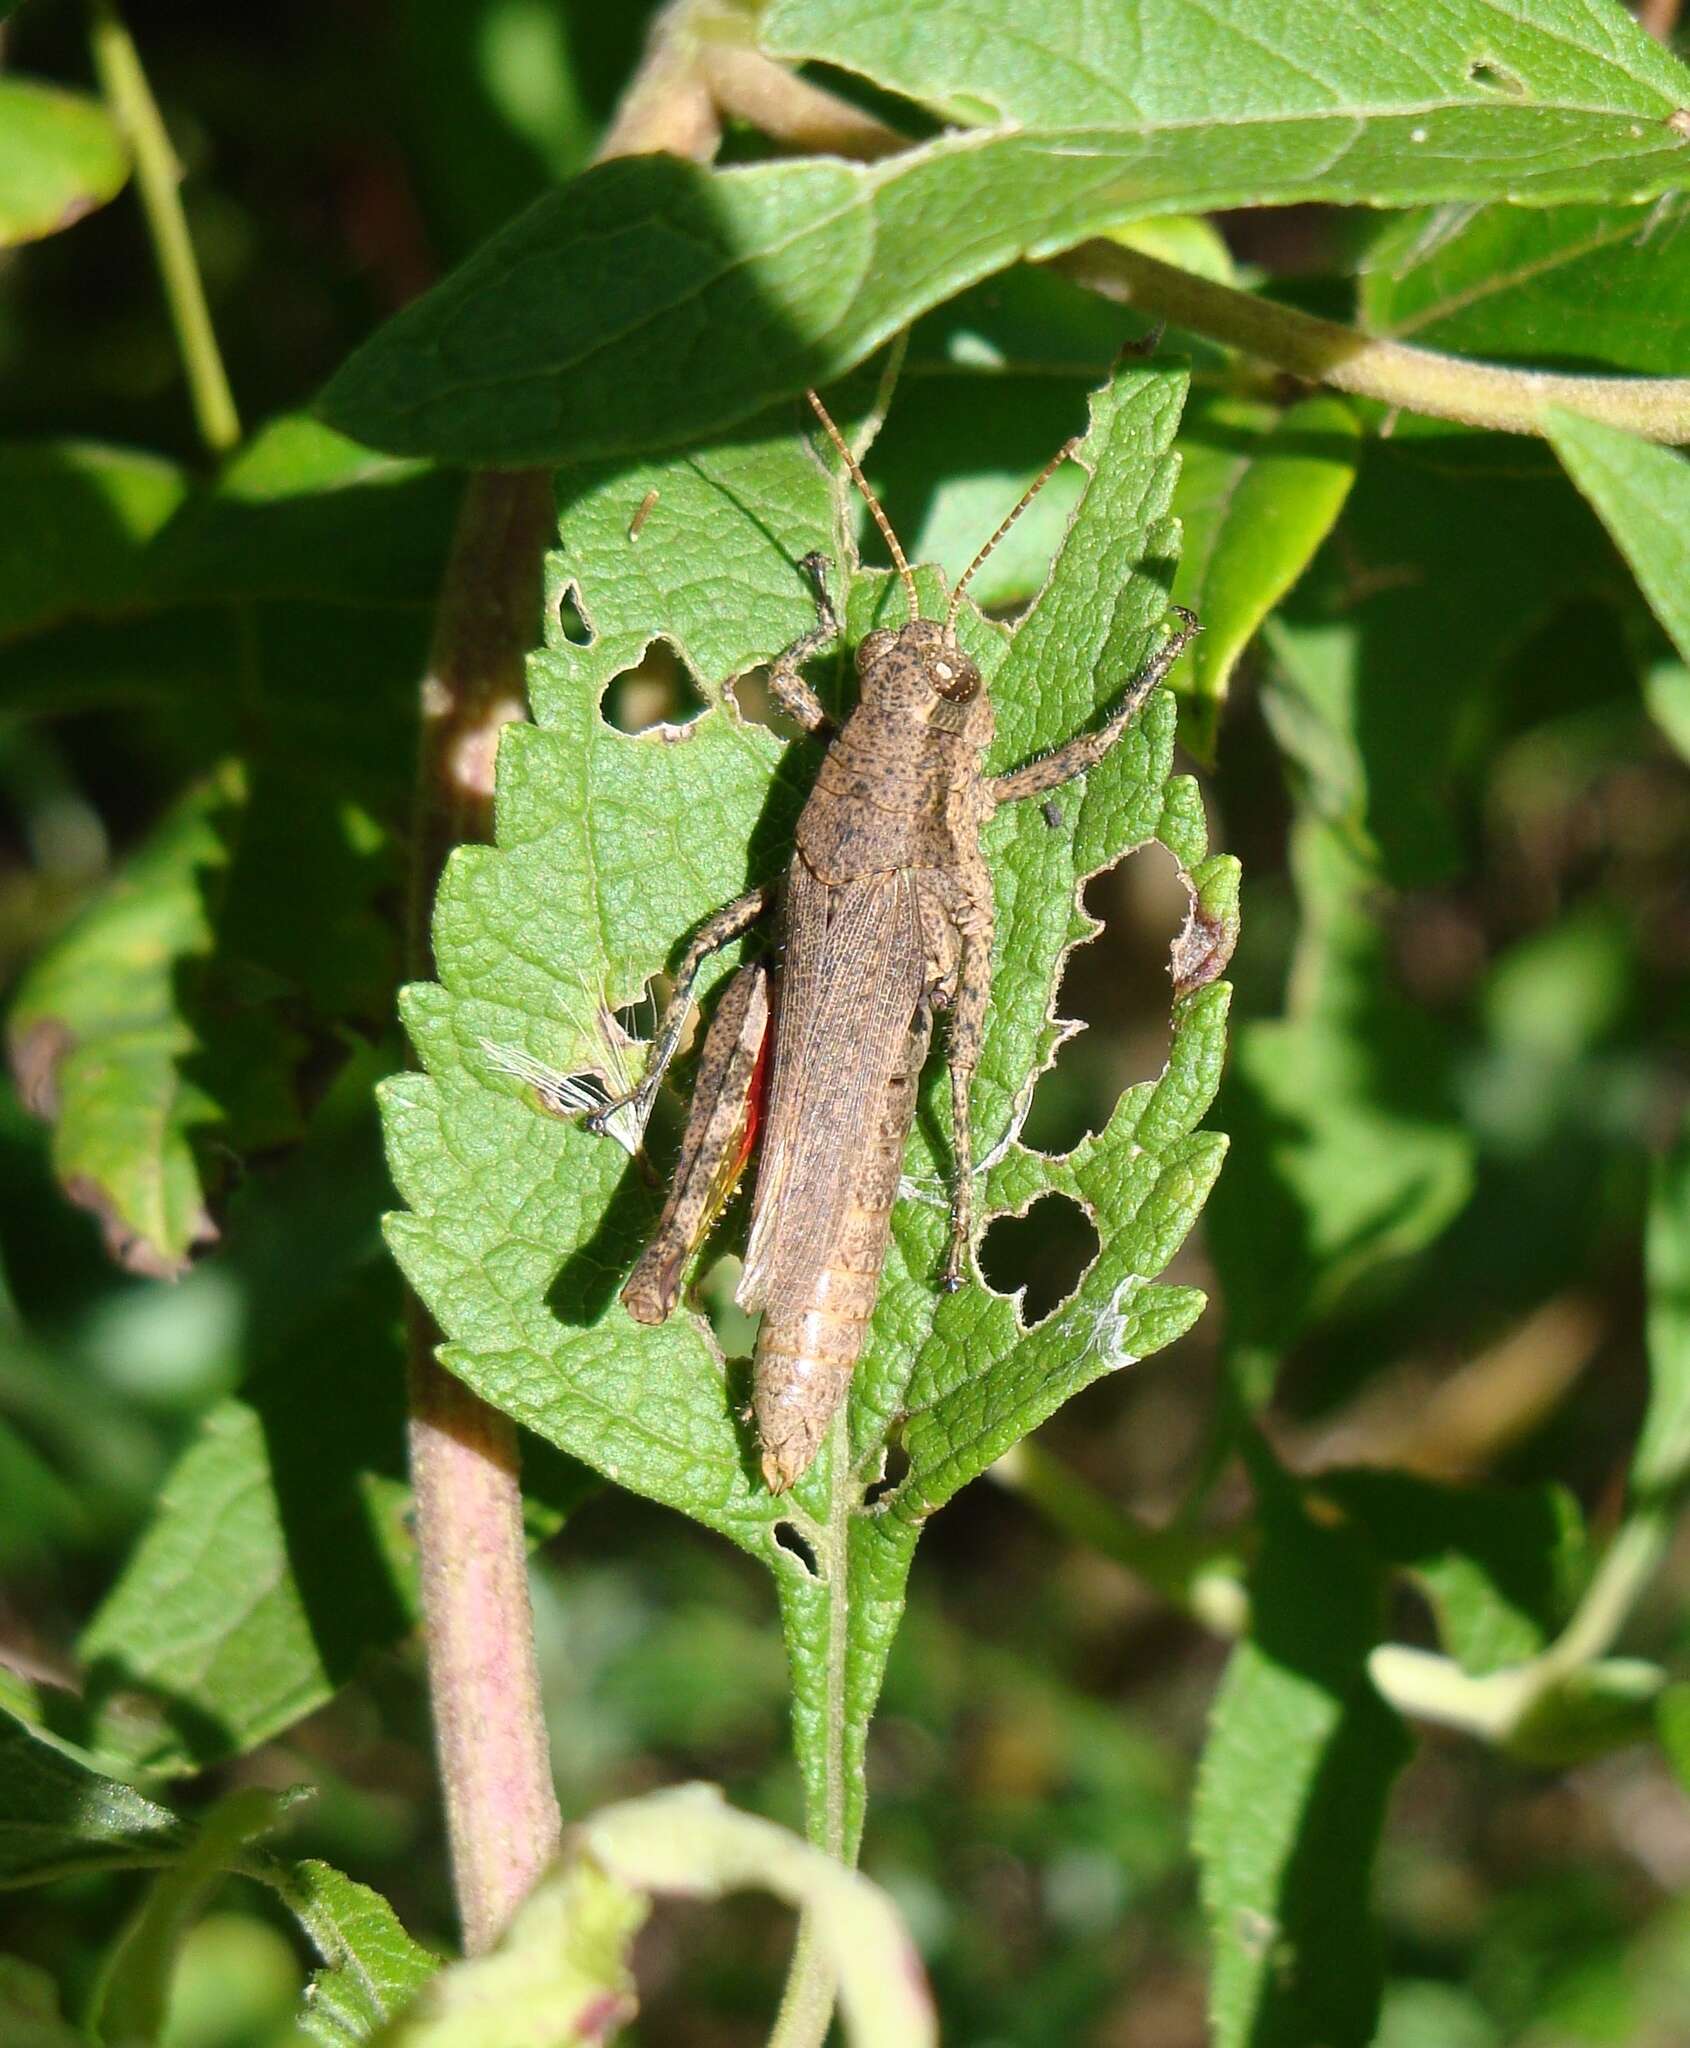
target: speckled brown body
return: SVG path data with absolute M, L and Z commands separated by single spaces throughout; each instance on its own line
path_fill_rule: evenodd
M 763 1312 L 754 1365 L 753 1402 L 768 1483 L 780 1491 L 808 1466 L 849 1383 L 874 1308 L 933 1010 L 956 1001 L 965 952 L 989 961 L 993 895 L 978 836 L 993 803 L 979 763 L 992 734 L 992 713 L 974 667 L 937 622 L 917 621 L 898 631 L 871 634 L 859 650 L 860 703 L 833 742 L 800 820 L 784 903 L 774 1062 L 765 1138 L 740 1301 Z
M 953 1150 L 950 1244 L 942 1284 L 959 1286 L 972 1232 L 971 1080 L 980 1055 L 991 976 L 993 896 L 980 830 L 999 803 L 1043 794 L 1093 766 L 1120 737 L 1197 628 L 1187 613 L 1103 725 L 1015 771 L 989 779 L 981 768 L 994 723 L 978 670 L 959 647 L 953 624 L 966 574 L 942 623 L 918 617 L 917 587 L 890 527 L 816 395 L 810 400 L 881 526 L 904 584 L 910 623 L 869 634 L 858 649 L 859 704 L 833 739 L 797 828 L 794 854 L 782 886 L 756 888 L 706 921 L 685 953 L 639 1089 L 593 1114 L 598 1129 L 631 1106 L 641 1125 L 679 1043 L 701 961 L 779 904 L 777 956 L 740 969 L 711 1024 L 672 1188 L 655 1238 L 622 1294 L 638 1321 L 661 1321 L 678 1298 L 681 1270 L 744 1162 L 754 1130 L 764 1133 L 739 1302 L 763 1313 L 753 1368 L 753 1403 L 767 1484 L 780 1493 L 811 1464 L 846 1393 L 874 1309 L 919 1081 L 938 1009 L 946 1011 Z M 775 663 L 770 680 L 774 697 L 808 731 L 825 731 L 832 723 L 800 671 L 803 660 L 838 634 L 819 555 L 803 563 L 816 588 L 819 624 Z M 756 1030 L 765 1003 L 773 1057 Z M 1013 521 L 1013 512 L 976 559 L 976 567 Z

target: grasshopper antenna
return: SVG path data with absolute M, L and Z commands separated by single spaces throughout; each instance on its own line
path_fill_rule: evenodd
M 1079 437 L 1074 437 L 1062 446 L 1050 459 L 997 529 L 980 549 L 956 585 L 950 600 L 945 619 L 947 633 L 954 631 L 954 624 L 968 583 L 1012 528 L 1019 518 L 1061 465 L 1074 454 L 1079 445 Z
M 816 392 L 810 388 L 806 396 L 871 512 L 887 545 L 904 587 L 911 623 L 917 622 L 920 616 L 918 592 L 912 572 L 898 540 L 882 507 L 869 486 L 859 464 Z

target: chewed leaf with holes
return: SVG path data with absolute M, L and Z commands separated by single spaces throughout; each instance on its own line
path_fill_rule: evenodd
M 389 1222 L 394 1251 L 446 1334 L 443 1360 L 488 1400 L 599 1471 L 724 1533 L 774 1570 L 792 1662 L 796 1736 L 816 1838 L 848 1850 L 861 1828 L 861 1751 L 922 1520 L 1068 1397 L 1187 1328 L 1202 1298 L 1155 1280 L 1187 1232 L 1219 1163 L 1221 1140 L 1195 1131 L 1218 1078 L 1227 992 L 1215 981 L 1236 926 L 1236 869 L 1208 856 L 1195 787 L 1169 775 L 1175 711 L 1162 694 L 1090 778 L 1061 792 L 1056 807 L 1006 806 L 987 831 L 999 917 L 993 1002 L 974 1103 L 981 1225 L 1056 1191 L 1085 1206 L 1100 1252 L 1067 1302 L 1030 1330 L 1014 1302 L 976 1283 L 949 1297 L 936 1288 L 945 1235 L 948 1120 L 937 1061 L 927 1078 L 870 1343 L 854 1382 L 846 1448 L 839 1435 L 789 1496 L 767 1493 L 744 1410 L 744 1376 L 689 1307 L 655 1329 L 634 1324 L 616 1298 L 658 1202 L 622 1149 L 542 1110 L 522 1076 L 593 1068 L 612 1081 L 629 1056 L 612 1022 L 716 907 L 785 866 L 796 807 L 818 755 L 741 719 L 723 686 L 793 642 L 813 617 L 798 561 L 820 548 L 846 597 L 847 643 L 901 612 L 896 583 L 848 562 L 842 520 L 856 517 L 786 408 L 731 444 L 641 468 L 569 472 L 550 577 L 546 644 L 531 666 L 534 726 L 511 728 L 500 756 L 496 846 L 459 851 L 444 878 L 434 926 L 441 981 L 409 991 L 406 1016 L 426 1070 L 389 1083 L 385 1104 L 391 1165 L 409 1210 Z M 1014 633 L 966 609 L 958 629 L 991 687 L 999 723 L 992 770 L 1027 759 L 1091 724 L 1119 695 L 1163 631 L 1177 535 L 1168 514 L 1183 375 L 1130 364 L 1098 395 L 1079 461 L 1088 479 L 1046 588 Z M 1068 1031 L 1052 1009 L 1065 954 L 1097 928 L 1078 906 L 1084 879 L 1152 838 L 1169 847 L 1189 881 L 1193 916 L 1177 950 L 1172 1046 L 1167 1071 L 1126 1094 L 1104 1131 L 1061 1158 L 1026 1149 L 1017 1138 L 1034 1082 Z M 707 706 L 689 725 L 624 734 L 604 719 L 602 697 L 660 639 L 690 672 Z M 885 1465 L 896 1443 L 908 1469 L 888 1488 Z

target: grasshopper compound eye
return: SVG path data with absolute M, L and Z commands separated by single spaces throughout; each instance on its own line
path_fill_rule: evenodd
M 937 694 L 951 702 L 964 704 L 973 700 L 980 688 L 979 671 L 968 658 L 952 648 L 930 658 L 927 667 L 928 678 Z

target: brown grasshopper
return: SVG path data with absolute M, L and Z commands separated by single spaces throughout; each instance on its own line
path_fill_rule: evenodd
M 994 719 L 977 667 L 959 647 L 954 625 L 969 580 L 1076 443 L 1059 451 L 955 585 L 943 621 L 922 619 L 915 579 L 890 523 L 819 397 L 807 397 L 884 536 L 907 599 L 908 623 L 868 634 L 856 652 L 860 700 L 832 740 L 797 826 L 795 851 L 783 881 L 759 886 L 707 919 L 685 951 L 639 1087 L 585 1119 L 597 1131 L 631 1108 L 641 1130 L 687 1023 L 696 975 L 707 956 L 775 912 L 775 952 L 737 970 L 707 1032 L 675 1176 L 655 1234 L 621 1294 L 635 1320 L 654 1325 L 675 1308 L 684 1268 L 738 1180 L 761 1129 L 762 1149 L 738 1302 L 762 1314 L 754 1361 L 753 1404 L 767 1485 L 779 1494 L 807 1470 L 846 1391 L 875 1305 L 905 1149 L 936 1010 L 947 1011 L 954 1156 L 945 1288 L 959 1287 L 972 1233 L 973 1162 L 969 1104 L 990 990 L 995 903 L 980 832 L 997 805 L 1043 794 L 1094 767 L 1119 739 L 1199 627 L 1186 612 L 1103 726 L 1014 771 L 990 778 L 981 771 Z M 840 635 L 819 554 L 801 564 L 814 586 L 819 622 L 776 660 L 769 680 L 775 700 L 808 732 L 832 727 L 800 665 Z

